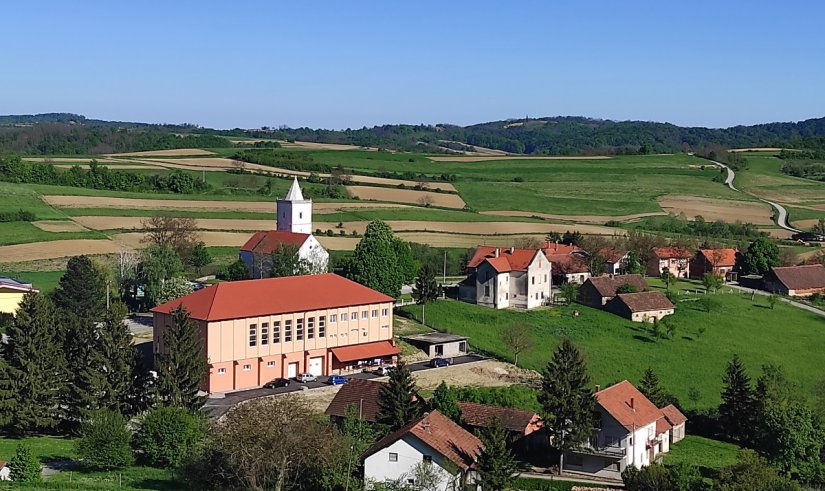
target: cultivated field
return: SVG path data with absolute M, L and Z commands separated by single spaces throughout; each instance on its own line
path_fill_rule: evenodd
M 692 219 L 696 216 L 701 216 L 708 221 L 722 220 L 728 222 L 740 221 L 744 223 L 752 223 L 758 225 L 768 225 L 773 224 L 771 207 L 761 202 L 755 202 L 713 199 L 693 196 L 663 196 L 658 199 L 659 204 L 664 211 L 678 215 L 683 212 L 688 219 Z
M 490 155 L 458 156 L 432 156 L 427 158 L 435 162 L 480 162 L 510 160 L 517 160 L 521 159 L 526 160 L 588 160 L 609 159 L 612 157 L 602 156 L 524 156 L 520 157 L 511 155 L 504 154 L 502 155 Z
M 383 188 L 364 186 L 345 186 L 351 196 L 366 200 L 384 201 L 417 204 L 424 204 L 428 200 L 431 205 L 434 206 L 459 209 L 464 208 L 465 204 L 460 195 L 423 191 Z
M 608 217 L 595 215 L 565 215 L 531 212 L 508 210 L 506 211 L 487 211 L 481 212 L 481 214 L 495 216 L 524 217 L 538 217 L 551 220 L 567 221 L 581 223 L 589 223 L 600 224 L 606 221 Z M 645 217 L 654 216 L 665 215 L 665 212 L 652 212 L 648 213 L 642 213 L 609 217 L 611 221 L 631 222 Z
M 135 156 L 139 157 L 156 156 L 193 156 L 214 155 L 214 152 L 196 148 L 189 148 L 185 149 L 153 150 L 152 151 L 134 152 L 107 154 L 110 157 L 130 157 Z
M 74 240 L 57 240 L 4 246 L 0 246 L 0 263 L 19 262 L 72 256 L 80 254 L 92 255 L 97 254 L 109 254 L 118 252 L 123 246 L 113 241 L 104 239 L 76 239 Z
M 81 232 L 89 230 L 75 221 L 69 220 L 44 220 L 42 221 L 36 221 L 31 223 L 33 225 L 41 230 L 48 232 Z

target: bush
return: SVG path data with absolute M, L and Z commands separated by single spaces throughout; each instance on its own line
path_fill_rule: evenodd
M 6 212 L 0 213 L 0 222 L 31 222 L 35 220 L 36 216 L 31 212 L 26 210 L 20 209 L 21 210 L 10 212 Z
M 131 449 L 131 434 L 126 426 L 126 421 L 120 413 L 105 408 L 92 413 L 88 420 L 82 425 L 82 436 L 76 443 L 76 450 L 83 465 L 88 468 L 101 470 L 116 469 L 127 467 L 133 463 L 133 457 Z
M 39 460 L 31 451 L 27 445 L 19 444 L 16 449 L 15 454 L 8 463 L 10 471 L 10 480 L 17 482 L 42 482 L 41 468 L 41 464 Z
M 205 424 L 201 418 L 185 409 L 174 407 L 161 407 L 152 410 L 144 417 L 136 436 L 136 445 L 150 465 L 165 468 L 178 468 L 203 440 L 204 436 Z

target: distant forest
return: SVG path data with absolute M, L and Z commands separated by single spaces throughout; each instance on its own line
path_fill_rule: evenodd
M 91 120 L 79 115 L 59 113 L 37 115 L 0 116 L 0 150 L 29 154 L 87 154 L 191 147 L 212 148 L 232 146 L 227 137 L 245 137 L 344 144 L 407 151 L 430 152 L 456 152 L 477 146 L 513 153 L 539 155 L 572 155 L 666 153 L 685 151 L 707 152 L 709 147 L 728 147 L 778 146 L 811 149 L 822 148 L 825 137 L 825 117 L 793 123 L 773 123 L 717 129 L 697 127 L 681 127 L 667 123 L 604 120 L 579 117 L 559 117 L 497 121 L 464 127 L 452 125 L 386 125 L 360 129 L 334 130 L 283 127 L 277 128 L 218 130 L 202 128 L 194 125 L 159 125 Z

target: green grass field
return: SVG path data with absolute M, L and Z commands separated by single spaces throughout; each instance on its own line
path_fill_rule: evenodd
M 825 203 L 825 183 L 815 181 L 808 179 L 789 176 L 779 172 L 783 161 L 776 157 L 774 152 L 749 152 L 744 154 L 748 161 L 749 169 L 737 172 L 735 184 L 738 188 L 764 198 L 776 200 L 783 204 L 820 204 Z
M 0 263 L 0 276 L 10 277 L 22 281 L 30 283 L 42 293 L 50 293 L 57 288 L 60 279 L 65 272 L 64 270 L 54 271 L 41 271 L 37 272 L 17 271 L 13 271 L 4 269 L 5 265 Z
M 665 465 L 674 465 L 685 464 L 698 466 L 703 475 L 708 475 L 708 470 L 717 470 L 736 463 L 739 447 L 734 444 L 710 439 L 694 435 L 687 435 L 683 440 L 670 446 L 670 450 L 665 456 L 664 461 Z
M 586 357 L 593 382 L 605 386 L 624 379 L 638 383 L 646 367 L 654 367 L 666 389 L 673 392 L 686 408 L 694 408 L 687 394 L 691 386 L 699 390 L 698 407 L 711 407 L 719 404 L 723 370 L 734 353 L 741 356 L 755 379 L 763 363 L 778 363 L 784 366 L 790 379 L 795 381 L 807 395 L 812 396 L 817 382 L 825 378 L 825 352 L 821 348 L 825 340 L 825 318 L 779 302 L 772 311 L 764 298 L 757 297 L 755 306 L 748 295 L 736 293 L 713 294 L 715 306 L 707 313 L 688 295 L 683 296 L 673 317 L 677 330 L 674 339 L 654 339 L 650 324 L 635 323 L 604 311 L 578 305 L 528 311 L 512 310 L 496 310 L 452 300 L 438 301 L 426 307 L 426 322 L 437 329 L 469 336 L 471 347 L 512 361 L 512 355 L 501 341 L 501 332 L 512 323 L 525 323 L 533 329 L 533 349 L 519 356 L 520 364 L 528 368 L 542 370 L 560 339 L 567 337 L 579 346 Z M 420 321 L 421 307 L 409 306 L 401 309 Z M 689 283 L 680 283 L 681 288 L 697 286 Z M 574 309 L 582 314 L 575 318 L 571 315 Z
M 0 182 L 0 195 L 4 197 L 0 202 L 0 213 L 17 211 L 21 209 L 33 212 L 38 220 L 54 220 L 65 219 L 66 217 L 61 211 L 54 208 L 41 200 L 38 193 L 26 185 Z
M 46 232 L 28 222 L 9 222 L 5 223 L 0 223 L 0 246 L 26 243 L 72 239 L 98 239 L 107 237 L 103 234 L 96 231 L 74 232 Z

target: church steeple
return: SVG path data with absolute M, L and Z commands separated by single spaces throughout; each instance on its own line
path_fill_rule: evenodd
M 277 230 L 282 231 L 287 231 L 310 234 L 312 233 L 312 201 L 304 199 L 298 180 L 294 178 L 293 182 L 285 198 L 277 200 L 276 204 L 277 216 Z

